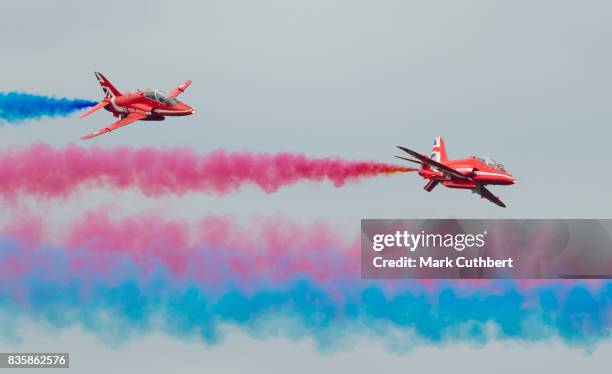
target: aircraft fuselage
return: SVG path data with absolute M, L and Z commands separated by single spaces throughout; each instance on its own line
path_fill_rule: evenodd
M 125 93 L 121 96 L 110 98 L 109 103 L 103 108 L 108 111 L 112 112 L 115 117 L 125 116 L 131 113 L 139 113 L 147 116 L 144 120 L 149 120 L 158 121 L 162 120 L 167 116 L 186 116 L 194 113 L 193 107 L 178 101 L 172 105 L 159 102 L 146 97 L 144 92 L 137 92 L 135 93 Z
M 511 185 L 516 183 L 516 179 L 506 171 L 490 166 L 485 163 L 480 161 L 475 157 L 471 157 L 466 159 L 452 160 L 443 163 L 444 165 L 456 170 L 470 179 L 462 179 L 441 172 L 433 168 L 421 168 L 418 173 L 425 179 L 438 181 L 443 185 L 450 188 L 471 189 L 476 188 L 479 184 L 488 185 Z

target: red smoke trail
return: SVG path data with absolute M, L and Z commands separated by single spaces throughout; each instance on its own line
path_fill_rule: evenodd
M 301 154 L 285 153 L 271 154 L 261 153 L 217 151 L 203 155 L 186 148 L 165 149 L 145 148 L 136 150 L 129 147 L 103 148 L 87 148 L 71 145 L 63 149 L 55 149 L 46 144 L 37 144 L 24 149 L 0 150 L 0 196 L 11 199 L 21 192 L 46 197 L 64 197 L 81 188 L 109 187 L 118 189 L 129 188 L 139 188 L 145 195 L 156 196 L 167 194 L 184 194 L 190 192 L 203 192 L 223 194 L 238 190 L 242 185 L 253 184 L 269 194 L 282 187 L 302 181 L 331 181 L 337 188 L 351 181 L 413 170 L 408 168 L 382 163 L 349 161 L 338 158 L 309 158 Z

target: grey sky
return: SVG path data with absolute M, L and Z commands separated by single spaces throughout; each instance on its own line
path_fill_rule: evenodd
M 480 155 L 498 158 L 520 181 L 516 186 L 491 188 L 509 207 L 504 210 L 467 192 L 440 188 L 429 194 L 421 189 L 425 183 L 415 175 L 400 175 L 368 181 L 338 189 L 326 184 L 301 184 L 267 196 L 253 187 L 224 198 L 196 195 L 159 202 L 129 192 L 110 195 L 98 190 L 67 203 L 53 202 L 40 206 L 51 215 L 67 217 L 109 200 L 131 212 L 166 205 L 174 214 L 195 218 L 211 213 L 233 213 L 239 216 L 282 213 L 305 223 L 321 217 L 357 233 L 360 218 L 458 217 L 609 218 L 611 173 L 606 172 L 611 154 L 612 93 L 611 2 L 603 1 L 538 0 L 494 1 L 334 1 L 330 0 L 190 1 L 23 1 L 3 2 L 0 17 L 2 47 L 0 91 L 17 90 L 93 99 L 103 97 L 92 71 L 103 71 L 121 91 L 147 87 L 168 89 L 188 78 L 194 83 L 181 98 L 198 110 L 194 116 L 157 123 L 137 123 L 84 144 L 78 137 L 114 121 L 108 113 L 100 112 L 83 121 L 72 118 L 0 126 L 0 147 L 45 141 L 58 146 L 73 142 L 84 145 L 189 146 L 203 153 L 216 149 L 302 152 L 314 156 L 342 156 L 350 159 L 394 162 L 396 143 L 427 153 L 436 134 L 444 136 L 450 157 Z M 532 349 L 499 346 L 482 348 L 478 355 L 513 359 L 509 367 L 529 371 L 534 366 L 562 372 L 601 372 L 606 354 L 585 357 L 576 352 L 551 355 L 542 344 Z M 295 360 L 307 360 L 322 371 L 363 367 L 369 343 L 365 342 L 335 358 L 323 358 L 297 347 Z M 453 359 L 466 360 L 460 348 L 448 350 L 420 350 L 400 358 L 375 348 L 376 360 L 388 358 L 402 366 L 431 356 L 454 369 Z M 207 353 L 213 362 L 215 352 L 256 350 L 269 361 L 288 346 L 280 340 L 261 342 L 238 339 Z M 164 372 L 166 357 L 149 354 L 146 341 L 107 354 L 121 362 L 131 354 L 153 361 L 148 372 Z M 61 343 L 79 350 L 82 335 L 61 334 Z M 235 363 L 217 359 L 217 372 L 238 370 Z M 158 342 L 180 356 L 183 345 L 157 338 Z M 287 371 L 287 366 L 270 364 L 266 369 L 272 372 Z M 472 372 L 490 372 L 489 368 L 473 365 Z M 600 349 L 611 354 L 609 344 Z

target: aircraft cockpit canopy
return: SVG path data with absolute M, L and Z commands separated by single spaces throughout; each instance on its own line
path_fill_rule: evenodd
M 498 169 L 499 170 L 505 171 L 505 168 L 503 164 L 491 158 L 482 158 L 476 157 L 479 161 L 486 164 L 487 166 Z
M 175 105 L 179 102 L 176 98 L 172 97 L 168 97 L 167 93 L 165 91 L 161 90 L 152 90 L 148 89 L 143 91 L 146 98 L 162 103 L 162 104 L 171 106 Z

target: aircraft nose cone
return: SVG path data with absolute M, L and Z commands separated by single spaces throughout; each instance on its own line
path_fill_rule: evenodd
M 181 103 L 177 104 L 177 109 L 181 112 L 185 114 L 191 114 L 195 113 L 195 111 L 191 106 L 184 103 Z

